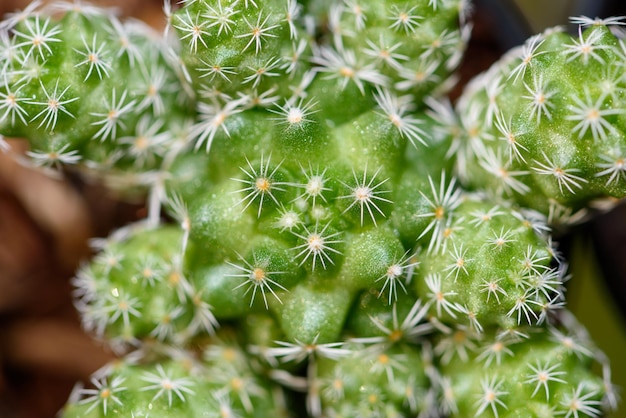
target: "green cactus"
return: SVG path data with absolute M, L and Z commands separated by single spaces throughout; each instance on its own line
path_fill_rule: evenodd
M 483 326 L 496 325 L 507 329 L 525 324 L 545 321 L 549 311 L 559 303 L 563 293 L 563 271 L 557 266 L 551 267 L 553 251 L 545 236 L 538 234 L 547 227 L 539 221 L 532 221 L 517 210 L 470 198 L 457 197 L 463 201 L 449 203 L 457 207 L 443 219 L 434 217 L 428 228 L 432 227 L 435 231 L 429 245 L 433 250 L 423 255 L 419 272 L 421 279 L 415 281 L 417 293 L 431 305 L 432 314 L 444 323 L 463 323 L 462 317 L 466 317 L 466 325 L 482 333 Z M 446 231 L 440 232 L 436 229 L 445 225 Z
M 539 417 L 566 416 L 600 416 L 602 409 L 602 394 L 605 390 L 605 382 L 590 372 L 589 367 L 594 359 L 593 349 L 588 343 L 557 328 L 541 328 L 535 327 L 527 330 L 531 337 L 517 335 L 493 336 L 480 342 L 481 347 L 470 355 L 470 360 L 457 356 L 442 366 L 438 381 L 442 388 L 442 409 L 452 416 L 490 416 L 500 417 L 529 416 Z
M 190 120 L 189 107 L 192 101 L 176 88 L 178 76 L 168 61 L 166 43 L 147 26 L 135 21 L 123 23 L 106 10 L 93 7 L 58 3 L 38 12 L 33 12 L 4 21 L 2 35 L 2 82 L 0 86 L 1 109 L 0 128 L 4 135 L 29 138 L 31 145 L 30 157 L 35 165 L 54 166 L 76 164 L 102 170 L 121 169 L 139 171 L 154 169 L 175 146 L 177 138 L 170 126 Z M 59 19 L 55 12 L 64 12 Z
M 35 164 L 95 169 L 117 186 L 146 194 L 149 217 L 95 242 L 98 255 L 81 267 L 74 278 L 76 305 L 86 329 L 119 353 L 120 360 L 95 373 L 88 387 L 77 386 L 63 411 L 64 417 L 145 416 L 312 416 L 316 417 L 493 416 L 598 416 L 615 402 L 605 358 L 587 342 L 578 342 L 568 334 L 583 332 L 564 310 L 567 264 L 553 248 L 550 227 L 557 220 L 546 203 L 553 194 L 563 212 L 580 210 L 594 197 L 623 197 L 622 167 L 607 158 L 622 140 L 623 115 L 619 105 L 626 46 L 599 23 L 572 40 L 560 32 L 542 34 L 469 85 L 455 111 L 443 97 L 469 35 L 465 0 L 297 2 L 293 0 L 186 0 L 175 9 L 166 1 L 168 41 L 159 39 L 135 22 L 123 23 L 97 7 L 61 3 L 25 11 L 0 24 L 0 62 L 5 83 L 0 86 L 0 134 L 27 137 Z M 604 379 L 590 371 L 594 360 L 605 367 Z
M 205 349 L 194 352 L 168 347 L 153 347 L 147 358 L 146 353 L 132 353 L 120 361 L 107 365 L 95 373 L 91 381 L 93 388 L 76 387 L 71 397 L 75 400 L 67 404 L 62 414 L 66 417 L 105 416 L 126 416 L 145 417 L 155 415 L 173 417 L 206 416 L 211 417 L 238 416 L 242 414 L 253 417 L 285 416 L 287 405 L 284 393 L 265 376 L 256 371 L 253 363 L 248 359 L 244 348 L 240 346 L 232 332 L 223 330 L 206 345 Z
M 535 36 L 503 58 L 482 76 L 476 78 L 466 90 L 457 107 L 466 138 L 457 142 L 464 157 L 457 169 L 459 175 L 469 187 L 489 190 L 491 194 L 517 200 L 523 206 L 539 210 L 546 214 L 557 213 L 553 221 L 567 223 L 572 213 L 589 207 L 594 200 L 623 197 L 624 191 L 623 149 L 626 129 L 622 96 L 624 81 L 621 75 L 626 59 L 624 40 L 615 36 L 609 28 L 614 22 L 580 18 L 573 21 L 579 24 L 578 36 L 572 37 L 557 28 Z
M 179 228 L 163 227 L 155 230 L 139 230 L 120 242 L 113 241 L 106 244 L 92 262 L 80 269 L 74 280 L 75 292 L 79 299 L 78 307 L 81 312 L 84 326 L 99 337 L 111 341 L 116 346 L 132 345 L 143 339 L 153 339 L 181 344 L 193 337 L 200 330 L 212 334 L 217 323 L 208 309 L 197 300 L 192 287 L 185 275 L 181 250 L 183 235 Z

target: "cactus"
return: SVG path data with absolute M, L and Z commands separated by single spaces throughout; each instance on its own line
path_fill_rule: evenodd
M 546 204 L 550 195 L 563 210 L 578 211 L 596 197 L 623 197 L 623 169 L 607 157 L 621 145 L 623 119 L 618 98 L 623 78 L 618 75 L 626 47 L 600 22 L 573 39 L 558 31 L 540 35 L 472 82 L 454 110 L 443 97 L 469 35 L 466 1 L 450 0 L 316 3 L 272 0 L 186 0 L 175 9 L 166 1 L 167 36 L 159 40 L 138 22 L 122 22 L 104 10 L 78 3 L 35 6 L 2 22 L 0 134 L 28 138 L 32 164 L 94 172 L 127 191 L 140 191 L 147 198 L 148 218 L 93 242 L 98 254 L 79 269 L 74 279 L 76 305 L 86 330 L 115 350 L 120 359 L 96 372 L 88 386 L 77 385 L 62 413 L 62 417 L 141 416 L 304 416 L 325 417 L 482 416 L 598 416 L 616 403 L 606 360 L 564 308 L 567 265 L 555 249 L 550 231 L 555 220 Z M 592 371 L 593 362 L 605 366 L 602 378 Z
M 593 361 L 592 352 L 587 342 L 556 328 L 542 330 L 528 329 L 529 333 L 539 332 L 527 340 L 519 336 L 489 337 L 478 351 L 470 355 L 470 362 L 458 356 L 442 366 L 442 373 L 439 380 L 443 388 L 445 409 L 458 416 L 497 416 L 504 417 L 524 415 L 541 417 L 558 415 L 573 416 L 600 416 L 602 394 L 605 382 L 589 373 L 588 366 Z M 482 363 L 485 367 L 466 368 L 471 363 Z
M 154 31 L 137 21 L 122 22 L 108 11 L 94 7 L 56 3 L 39 12 L 32 12 L 3 21 L 2 66 L 2 114 L 0 124 L 3 135 L 29 138 L 31 145 L 30 158 L 35 165 L 56 166 L 77 164 L 100 171 L 118 169 L 123 170 L 146 171 L 156 168 L 167 152 L 174 147 L 177 138 L 171 126 L 182 125 L 188 120 L 191 100 L 175 88 L 177 76 L 169 62 L 165 45 L 153 47 L 164 42 Z M 63 12 L 62 18 L 55 18 L 54 13 Z
M 489 190 L 491 194 L 515 200 L 525 207 L 533 208 L 546 214 L 557 213 L 553 222 L 566 223 L 574 218 L 572 214 L 590 207 L 596 200 L 621 198 L 624 194 L 622 154 L 624 141 L 624 110 L 621 98 L 623 79 L 620 74 L 626 59 L 624 40 L 613 34 L 609 28 L 617 22 L 613 19 L 599 20 L 577 18 L 572 20 L 579 25 L 578 36 L 572 37 L 557 27 L 530 38 L 524 45 L 510 52 L 483 75 L 472 81 L 457 106 L 466 139 L 458 142 L 463 159 L 456 170 L 468 187 Z
M 152 347 L 149 354 L 136 352 L 113 364 L 108 365 L 95 373 L 91 381 L 93 388 L 77 387 L 72 395 L 77 401 L 69 404 L 64 412 L 64 416 L 148 416 L 152 414 L 175 417 L 202 416 L 216 417 L 235 416 L 242 413 L 253 417 L 284 416 L 287 406 L 284 393 L 265 376 L 256 371 L 243 348 L 237 344 L 231 332 L 224 329 L 199 353 L 168 347 Z

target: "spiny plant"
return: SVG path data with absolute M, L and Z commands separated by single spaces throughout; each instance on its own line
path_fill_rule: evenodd
M 583 335 L 573 336 L 557 328 L 528 337 L 536 330 L 521 328 L 519 334 L 491 335 L 481 342 L 479 349 L 468 352 L 469 359 L 458 356 L 442 364 L 440 381 L 443 387 L 443 403 L 452 415 L 461 416 L 481 415 L 506 417 L 521 416 L 545 417 L 561 415 L 568 416 L 601 416 L 601 403 L 597 395 L 605 390 L 604 382 L 600 379 L 589 376 L 588 368 L 593 356 Z
M 624 166 L 623 162 L 626 109 L 623 104 L 624 83 L 623 70 L 626 63 L 626 46 L 623 38 L 611 32 L 623 22 L 613 18 L 604 20 L 579 17 L 571 20 L 578 25 L 577 36 L 572 37 L 557 27 L 528 39 L 525 44 L 513 50 L 468 86 L 457 107 L 464 138 L 458 142 L 463 158 L 457 166 L 457 173 L 468 186 L 490 191 L 493 195 L 515 200 L 525 206 L 553 215 L 554 223 L 576 220 L 574 213 L 587 208 L 594 200 L 621 198 L 624 194 Z
M 121 22 L 111 11 L 91 6 L 58 2 L 38 11 L 37 3 L 20 13 L 16 13 L 2 22 L 0 63 L 2 70 L 0 128 L 5 136 L 28 137 L 31 143 L 30 159 L 36 165 L 45 167 L 80 164 L 87 168 L 109 170 L 132 167 L 136 170 L 147 171 L 155 168 L 180 140 L 175 126 L 182 127 L 192 119 L 190 98 L 178 89 L 177 75 L 168 61 L 168 51 L 159 35 L 139 21 Z
M 567 265 L 553 245 L 550 229 L 553 220 L 538 193 L 585 191 L 585 197 L 620 196 L 622 174 L 591 160 L 604 143 L 620 144 L 621 111 L 603 106 L 619 104 L 620 89 L 609 88 L 597 98 L 582 69 L 622 86 L 623 44 L 599 21 L 576 40 L 558 32 L 529 40 L 519 64 L 513 54 L 471 83 L 455 110 L 444 97 L 469 35 L 468 4 L 461 0 L 297 2 L 293 0 L 186 0 L 175 7 L 165 2 L 167 36 L 159 38 L 137 22 L 122 22 L 108 11 L 79 3 L 34 4 L 0 23 L 0 58 L 4 84 L 0 86 L 0 133 L 29 139 L 31 164 L 94 172 L 122 189 L 147 194 L 148 218 L 92 242 L 98 254 L 79 269 L 73 281 L 77 307 L 86 329 L 114 349 L 121 359 L 97 371 L 88 385 L 77 385 L 61 415 L 65 417 L 136 416 L 310 416 L 317 417 L 486 416 L 598 416 L 616 404 L 607 361 L 564 308 Z M 563 144 L 611 181 L 583 180 L 583 166 L 555 171 L 544 188 L 517 179 L 532 170 L 512 165 L 561 158 Z M 557 200 L 567 210 L 579 210 L 589 199 Z M 492 173 L 484 160 L 491 155 L 507 163 Z M 570 89 L 571 95 L 552 93 L 543 83 Z M 593 363 L 604 365 L 602 377 L 592 372 Z M 547 143 L 557 132 L 563 143 Z M 592 191 L 591 183 L 612 187 Z M 583 113 L 585 102 L 598 111 Z

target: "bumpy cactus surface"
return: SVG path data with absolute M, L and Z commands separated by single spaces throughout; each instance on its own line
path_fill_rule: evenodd
M 470 362 L 460 356 L 444 364 L 442 368 L 443 403 L 452 415 L 463 416 L 494 416 L 509 417 L 522 416 L 545 417 L 558 415 L 573 416 L 600 416 L 602 408 L 601 395 L 605 389 L 603 381 L 590 375 L 588 368 L 592 354 L 586 342 L 564 333 L 558 329 L 543 330 L 527 329 L 531 337 L 515 335 L 488 337 L 479 350 L 469 355 Z
M 107 10 L 87 6 L 57 3 L 42 12 L 28 11 L 4 21 L 2 27 L 2 79 L 0 89 L 1 106 L 0 127 L 4 135 L 30 138 L 32 148 L 29 154 L 35 164 L 46 166 L 81 163 L 93 168 L 121 168 L 131 166 L 141 170 L 153 169 L 169 150 L 175 147 L 177 138 L 174 126 L 183 125 L 189 119 L 190 99 L 179 91 L 176 72 L 168 62 L 163 40 L 144 24 L 136 21 L 122 22 Z
M 119 353 L 120 360 L 96 372 L 89 384 L 77 386 L 61 415 L 65 417 L 146 416 L 175 417 L 201 416 L 428 417 L 597 416 L 615 404 L 606 361 L 565 309 L 566 262 L 556 253 L 550 233 L 547 196 L 566 210 L 577 211 L 597 197 L 623 197 L 623 167 L 617 165 L 623 140 L 623 115 L 620 104 L 625 46 L 601 22 L 572 39 L 559 31 L 532 38 L 523 49 L 471 83 L 455 110 L 443 98 L 469 35 L 466 1 L 458 0 L 307 2 L 291 0 L 188 0 L 174 7 L 166 1 L 167 37 L 160 39 L 136 22 L 124 23 L 102 9 L 77 3 L 34 6 L 1 24 L 0 134 L 28 138 L 32 163 L 95 170 L 121 188 L 146 191 L 149 217 L 94 242 L 98 254 L 80 268 L 74 279 L 76 304 L 85 328 Z M 593 373 L 594 362 L 604 365 L 604 377 Z
M 623 40 L 611 32 L 611 25 L 618 23 L 610 19 L 605 21 L 577 18 L 579 25 L 578 35 L 573 37 L 556 28 L 535 36 L 500 60 L 487 72 L 473 81 L 457 105 L 465 138 L 457 142 L 463 157 L 458 166 L 458 173 L 470 186 L 488 190 L 495 195 L 514 199 L 525 206 L 537 209 L 547 214 L 565 212 L 558 221 L 567 222 L 571 212 L 588 207 L 594 199 L 622 198 L 625 190 L 623 157 L 626 127 L 623 94 L 624 85 L 623 70 L 626 60 L 626 47 Z

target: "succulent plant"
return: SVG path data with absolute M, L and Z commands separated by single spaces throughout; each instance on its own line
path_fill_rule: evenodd
M 600 416 L 602 409 L 602 395 L 605 391 L 605 382 L 590 373 L 589 368 L 593 360 L 593 351 L 582 335 L 572 335 L 557 328 L 542 329 L 530 328 L 526 332 L 534 335 L 511 334 L 491 336 L 480 342 L 481 347 L 466 358 L 458 356 L 442 365 L 439 380 L 442 387 L 442 403 L 452 416 L 495 416 L 508 417 L 524 415 L 540 417 L 557 416 Z
M 193 117 L 189 112 L 191 99 L 177 89 L 177 75 L 168 61 L 167 50 L 161 37 L 146 25 L 136 21 L 121 22 L 111 11 L 87 5 L 56 2 L 41 10 L 30 8 L 2 22 L 2 83 L 0 91 L 2 102 L 0 125 L 4 136 L 28 137 L 31 144 L 30 158 L 35 165 L 56 167 L 80 163 L 84 167 L 103 170 L 131 168 L 144 171 L 154 169 L 179 139 L 173 126 L 182 126 Z
M 70 402 L 64 412 L 66 417 L 99 416 L 148 416 L 155 415 L 173 417 L 206 416 L 210 417 L 239 416 L 243 414 L 256 417 L 285 416 L 287 405 L 285 395 L 268 377 L 259 373 L 243 348 L 237 344 L 232 333 L 222 329 L 199 354 L 171 347 L 154 346 L 147 350 L 131 353 L 119 361 L 95 372 L 91 382 L 92 388 L 76 387 L 72 395 L 76 400 Z
M 457 142 L 462 157 L 456 171 L 468 186 L 490 191 L 494 195 L 516 200 L 521 205 L 548 213 L 565 212 L 558 222 L 567 222 L 572 213 L 589 207 L 594 200 L 621 198 L 624 194 L 623 154 L 625 126 L 622 93 L 624 86 L 622 74 L 626 59 L 624 40 L 611 31 L 611 27 L 619 22 L 615 19 L 597 20 L 581 17 L 572 20 L 578 25 L 578 34 L 574 38 L 559 28 L 550 29 L 527 40 L 524 45 L 513 50 L 468 86 L 457 107 L 465 138 Z
M 127 190 L 139 187 L 147 196 L 148 218 L 93 242 L 98 254 L 80 268 L 74 279 L 76 305 L 86 329 L 119 353 L 120 360 L 97 371 L 88 387 L 77 386 L 61 415 L 67 417 L 134 416 L 312 416 L 319 417 L 486 416 L 598 416 L 616 403 L 606 360 L 564 308 L 567 265 L 552 243 L 547 198 L 558 192 L 556 202 L 567 210 L 578 211 L 594 197 L 622 197 L 623 169 L 607 159 L 622 140 L 621 75 L 626 47 L 600 21 L 573 40 L 556 31 L 530 39 L 520 54 L 512 54 L 469 85 L 455 111 L 444 97 L 469 35 L 466 1 L 458 0 L 299 3 L 294 0 L 186 0 L 175 9 L 166 1 L 167 37 L 160 39 L 136 22 L 123 23 L 107 11 L 78 3 L 31 7 L 0 24 L 2 73 L 0 134 L 27 137 L 35 164 L 90 169 Z M 602 378 L 590 370 L 594 361 L 605 367 Z M 495 172 L 489 158 L 502 160 Z

